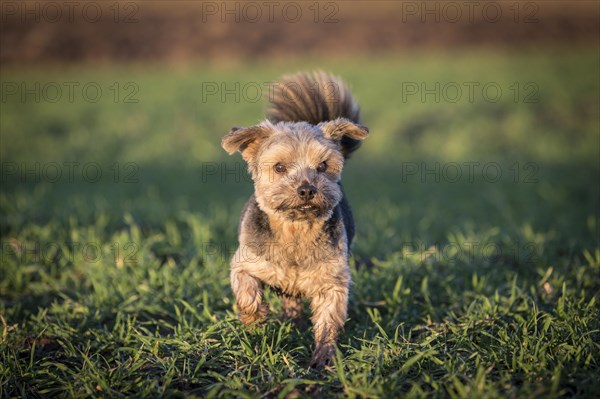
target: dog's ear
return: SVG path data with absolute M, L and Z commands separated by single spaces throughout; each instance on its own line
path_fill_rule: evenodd
M 238 151 L 242 154 L 242 156 L 247 162 L 251 162 L 254 158 L 261 142 L 272 134 L 272 129 L 268 126 L 262 124 L 254 126 L 242 128 L 236 127 L 232 128 L 230 132 L 222 139 L 221 144 L 225 151 L 227 151 L 230 155 Z
M 325 137 L 331 140 L 338 141 L 342 140 L 344 137 L 357 140 L 363 140 L 368 136 L 369 132 L 368 128 L 344 118 L 339 118 L 331 121 L 322 122 L 317 125 L 322 131 Z

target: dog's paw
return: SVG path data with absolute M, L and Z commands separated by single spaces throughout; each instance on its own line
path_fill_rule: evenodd
M 311 359 L 310 363 L 310 367 L 318 369 L 321 369 L 327 366 L 331 366 L 333 363 L 333 358 L 335 355 L 335 344 L 325 344 L 323 345 L 317 345 Z
M 239 315 L 239 319 L 244 325 L 248 326 L 256 323 L 260 323 L 265 321 L 267 316 L 269 312 L 269 308 L 266 303 L 262 303 L 258 308 L 256 312 L 248 312 L 240 311 Z

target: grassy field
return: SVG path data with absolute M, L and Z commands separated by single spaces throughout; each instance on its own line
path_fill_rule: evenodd
M 600 356 L 599 133 L 598 53 L 583 51 L 513 53 L 413 54 L 391 59 L 274 61 L 268 64 L 165 67 L 140 65 L 2 69 L 1 153 L 2 158 L 0 308 L 0 397 L 76 396 L 81 397 L 382 397 L 599 397 Z M 330 371 L 317 372 L 308 368 L 312 336 L 277 317 L 278 297 L 268 292 L 272 315 L 266 324 L 250 332 L 236 320 L 228 277 L 228 261 L 236 245 L 237 216 L 252 188 L 240 157 L 227 157 L 218 144 L 231 126 L 252 124 L 260 120 L 265 103 L 256 96 L 283 73 L 318 66 L 344 76 L 363 107 L 363 123 L 371 128 L 371 136 L 345 167 L 343 180 L 357 220 L 357 236 L 351 266 L 354 281 L 345 332 L 339 342 L 336 364 Z

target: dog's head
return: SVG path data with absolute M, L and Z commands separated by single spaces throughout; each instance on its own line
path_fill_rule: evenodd
M 343 118 L 314 125 L 304 122 L 282 122 L 274 124 L 267 121 L 255 126 L 243 128 L 234 128 L 222 140 L 222 146 L 230 155 L 239 150 L 247 163 L 255 185 L 255 195 L 260 208 L 268 214 L 288 220 L 308 220 L 330 216 L 333 209 L 343 197 L 339 182 L 344 162 L 344 157 L 341 151 L 340 143 L 343 137 L 362 140 L 369 134 L 367 128 Z

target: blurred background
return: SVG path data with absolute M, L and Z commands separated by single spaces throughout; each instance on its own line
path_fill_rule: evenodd
M 118 62 L 185 63 L 243 62 L 253 60 L 317 57 L 325 58 L 395 56 L 413 51 L 426 52 L 462 49 L 492 50 L 497 49 L 532 50 L 537 48 L 595 46 L 598 39 L 598 6 L 596 1 L 501 1 L 497 2 L 423 1 L 269 2 L 199 1 L 155 1 L 85 2 L 75 3 L 47 1 L 3 1 L 2 61 L 5 65 L 46 63 L 53 61 L 62 63 L 91 62 L 113 63 Z

